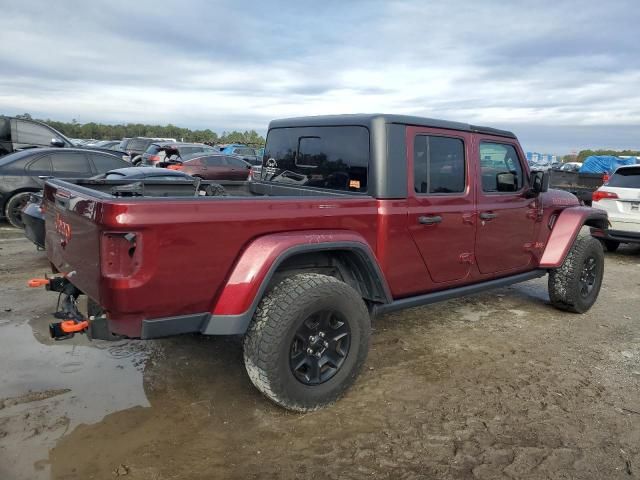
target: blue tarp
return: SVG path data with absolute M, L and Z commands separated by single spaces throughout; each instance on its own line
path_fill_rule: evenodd
M 602 173 L 606 172 L 611 174 L 619 167 L 625 165 L 632 165 L 636 164 L 636 158 L 621 158 L 613 156 L 606 156 L 591 156 L 587 157 L 580 168 L 579 172 L 594 173 Z

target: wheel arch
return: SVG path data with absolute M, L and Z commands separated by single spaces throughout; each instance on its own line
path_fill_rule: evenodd
M 326 273 L 332 269 L 335 275 L 358 291 L 366 301 L 375 304 L 384 304 L 392 301 L 391 294 L 383 274 L 373 253 L 362 236 L 349 232 L 294 232 L 290 233 L 268 235 L 254 240 L 241 254 L 214 305 L 210 319 L 202 329 L 202 333 L 215 334 L 244 333 L 261 299 L 272 285 L 285 276 L 305 271 Z
M 545 247 L 540 263 L 540 268 L 554 269 L 560 267 L 563 263 L 569 251 L 580 231 L 584 226 L 588 226 L 598 229 L 606 229 L 608 226 L 608 220 L 607 213 L 603 210 L 589 207 L 577 206 L 567 208 L 561 211 L 553 224 L 553 228 Z
M 32 187 L 21 187 L 12 191 L 8 194 L 4 196 L 4 202 L 0 206 L 0 217 L 4 217 L 6 212 L 5 211 L 8 202 L 16 195 L 22 193 L 34 193 L 42 190 L 42 188 Z

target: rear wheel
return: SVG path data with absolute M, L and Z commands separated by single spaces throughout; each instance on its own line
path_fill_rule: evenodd
M 25 227 L 22 218 L 22 210 L 27 204 L 30 198 L 31 192 L 21 192 L 12 196 L 7 202 L 5 208 L 5 215 L 10 224 L 18 228 L 24 229 Z
M 612 240 L 603 240 L 603 243 L 608 252 L 614 252 L 619 248 L 620 244 L 620 242 Z
M 272 401 L 285 408 L 298 411 L 312 411 L 332 403 L 340 397 L 354 381 L 363 365 L 368 351 L 370 332 L 370 320 L 367 308 L 361 297 L 353 288 L 333 277 L 312 273 L 304 273 L 291 276 L 278 283 L 261 301 L 244 340 L 244 356 L 246 369 L 253 384 Z
M 604 270 L 604 253 L 600 242 L 589 235 L 577 237 L 564 262 L 560 268 L 551 271 L 548 284 L 551 303 L 557 308 L 577 313 L 583 313 L 589 310 L 598 297 L 602 282 Z

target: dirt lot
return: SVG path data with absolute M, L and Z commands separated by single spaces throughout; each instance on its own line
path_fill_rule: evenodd
M 628 479 L 640 477 L 640 249 L 627 247 L 606 256 L 606 280 L 597 305 L 584 316 L 561 313 L 548 306 L 546 278 L 486 294 L 391 315 L 376 321 L 371 353 L 362 376 L 345 398 L 331 408 L 305 415 L 288 413 L 268 403 L 251 385 L 242 366 L 240 343 L 235 339 L 188 336 L 145 342 L 89 342 L 82 336 L 61 343 L 47 339 L 46 328 L 55 304 L 55 294 L 25 288 L 25 278 L 46 272 L 46 257 L 5 224 L 0 226 L 0 479 L 106 479 L 124 476 L 129 479 L 294 478 L 438 478 L 451 479 L 542 478 Z

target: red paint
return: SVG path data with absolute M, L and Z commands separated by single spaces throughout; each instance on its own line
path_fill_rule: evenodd
M 534 199 L 526 197 L 525 190 L 511 194 L 485 194 L 481 192 L 478 144 L 483 139 L 515 145 L 525 172 L 529 172 L 516 140 L 470 133 L 407 126 L 408 199 L 380 200 L 369 197 L 256 197 L 141 199 L 136 200 L 118 199 L 100 200 L 77 190 L 71 193 L 68 210 L 54 203 L 55 188 L 47 184 L 45 191 L 46 240 L 49 259 L 58 270 L 67 272 L 71 281 L 106 309 L 113 332 L 134 337 L 140 336 L 142 320 L 207 312 L 223 315 L 243 314 L 249 309 L 266 274 L 280 255 L 297 245 L 349 242 L 370 250 L 378 263 L 394 300 L 529 270 L 559 266 L 586 216 L 594 210 L 577 206 L 576 198 L 564 192 L 550 191 Z M 467 185 L 464 192 L 454 195 L 416 195 L 413 191 L 413 137 L 418 134 L 445 135 L 461 138 L 465 145 Z M 419 224 L 419 216 L 440 215 L 444 221 L 434 225 Z M 496 212 L 499 217 L 483 222 L 478 216 L 483 212 Z M 127 233 L 135 233 L 135 245 L 123 237 Z M 547 227 L 553 215 L 558 215 L 552 231 Z

